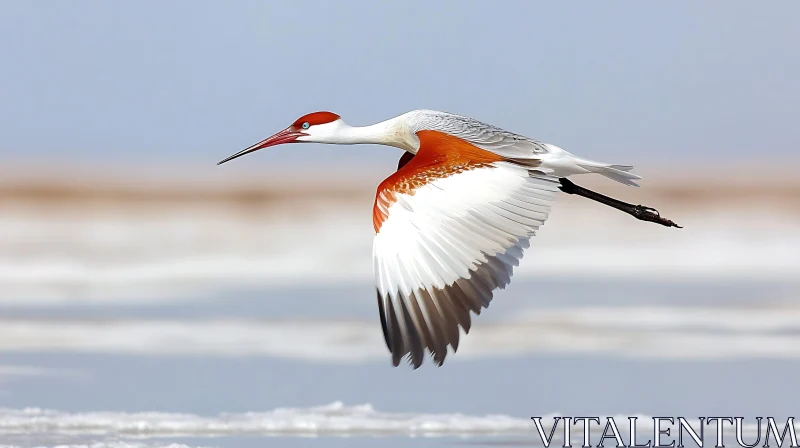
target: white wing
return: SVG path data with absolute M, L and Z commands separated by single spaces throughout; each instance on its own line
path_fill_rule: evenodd
M 527 137 L 512 133 L 492 125 L 464 116 L 443 112 L 427 110 L 418 110 L 408 113 L 408 121 L 411 132 L 415 133 L 421 130 L 437 130 L 462 139 L 480 148 L 518 162 L 527 159 L 535 159 L 538 155 L 547 154 L 549 150 L 545 144 Z
M 426 347 L 440 366 L 444 362 L 448 345 L 457 350 L 459 338 L 459 326 L 468 332 L 470 328 L 470 311 L 478 314 L 490 303 L 494 290 L 506 287 L 534 232 L 546 221 L 559 184 L 556 178 L 532 174 L 526 169 L 511 163 L 497 162 L 491 166 L 469 170 L 434 180 L 416 189 L 410 194 L 378 191 L 374 212 L 379 215 L 373 251 L 378 300 L 385 341 L 392 354 L 395 367 L 408 354 L 415 368 L 422 364 Z

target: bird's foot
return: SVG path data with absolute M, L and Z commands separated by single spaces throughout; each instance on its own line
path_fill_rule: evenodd
M 637 205 L 632 208 L 631 214 L 637 219 L 656 223 L 669 227 L 672 227 L 683 228 L 670 220 L 661 217 L 659 212 L 654 208 L 641 205 Z
M 637 206 L 637 208 L 641 210 L 641 213 L 648 212 L 654 213 L 655 215 L 660 217 L 660 213 L 654 208 L 646 206 L 640 205 Z

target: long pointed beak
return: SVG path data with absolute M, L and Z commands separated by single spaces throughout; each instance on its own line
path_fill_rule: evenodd
M 306 135 L 305 133 L 297 131 L 291 126 L 245 149 L 230 156 L 219 162 L 217 165 L 220 165 L 224 163 L 247 154 L 264 148 L 281 144 L 294 142 L 298 137 Z

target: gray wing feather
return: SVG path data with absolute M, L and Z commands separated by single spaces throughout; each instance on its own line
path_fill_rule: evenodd
M 471 143 L 480 148 L 510 159 L 534 159 L 538 156 L 549 152 L 547 148 L 542 142 L 504 130 L 495 126 L 464 116 L 443 112 L 427 110 L 418 110 L 410 113 L 408 118 L 410 130 L 415 133 L 421 130 L 437 130 L 460 138 Z

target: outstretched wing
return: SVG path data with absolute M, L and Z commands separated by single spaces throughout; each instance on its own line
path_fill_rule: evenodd
M 411 132 L 417 132 L 421 130 L 437 130 L 459 138 L 487 151 L 518 162 L 533 158 L 549 152 L 546 145 L 536 140 L 510 132 L 492 125 L 464 116 L 443 112 L 427 110 L 413 111 L 409 117 L 409 124 Z
M 386 344 L 391 352 L 395 367 L 407 354 L 415 368 L 422 364 L 426 348 L 439 366 L 443 363 L 450 345 L 456 352 L 459 340 L 459 326 L 467 333 L 471 327 L 470 312 L 477 314 L 490 303 L 495 289 L 506 287 L 534 232 L 546 221 L 559 184 L 557 179 L 531 173 L 528 168 L 507 161 L 460 139 L 437 131 L 419 131 L 420 147 L 417 154 L 378 187 L 373 213 L 375 232 L 373 254 L 379 309 Z

